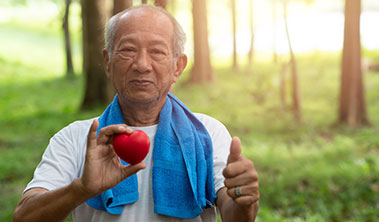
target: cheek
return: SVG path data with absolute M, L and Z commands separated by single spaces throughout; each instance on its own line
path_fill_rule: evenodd
M 111 74 L 117 78 L 121 77 L 119 76 L 124 76 L 125 74 L 129 69 L 132 63 L 132 59 L 117 59 L 113 64 L 111 72 L 113 73 Z
M 131 62 L 126 60 L 115 60 L 111 67 L 111 76 L 110 80 L 111 80 L 114 87 L 118 93 L 121 93 L 120 90 L 126 88 L 127 77 L 128 77 L 127 73 L 129 69 Z
M 157 78 L 162 82 L 171 82 L 176 81 L 175 76 L 175 65 L 173 65 L 171 60 L 167 60 L 167 61 L 153 64 L 154 70 L 157 75 Z

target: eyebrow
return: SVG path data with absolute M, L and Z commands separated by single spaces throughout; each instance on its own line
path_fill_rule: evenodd
M 120 38 L 118 46 L 119 46 L 125 42 L 126 42 L 136 43 L 137 42 L 136 38 L 135 38 L 128 36 L 126 37 L 122 37 Z M 158 39 L 154 39 L 148 42 L 150 43 L 148 44 L 153 45 L 162 45 L 166 47 L 166 46 L 169 47 L 169 45 L 167 45 L 165 41 Z

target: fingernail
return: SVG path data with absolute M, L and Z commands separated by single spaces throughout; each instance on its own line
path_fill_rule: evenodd
M 127 132 L 130 133 L 134 132 L 133 131 L 133 129 L 129 128 L 127 128 Z

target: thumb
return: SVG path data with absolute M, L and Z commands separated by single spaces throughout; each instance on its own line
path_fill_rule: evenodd
M 132 175 L 145 168 L 146 168 L 146 164 L 144 162 L 140 162 L 140 163 L 133 165 L 129 165 L 125 166 L 124 164 L 123 168 L 124 166 L 123 171 L 123 177 L 126 178 Z
M 227 164 L 229 164 L 236 161 L 240 160 L 242 148 L 241 150 L 241 142 L 239 138 L 238 137 L 234 137 L 232 140 L 230 148 L 230 153 L 228 157 Z

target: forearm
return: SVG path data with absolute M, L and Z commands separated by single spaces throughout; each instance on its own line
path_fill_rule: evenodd
M 254 222 L 258 211 L 258 200 L 247 208 L 243 209 L 236 204 L 233 200 L 233 199 L 228 196 L 226 192 L 226 188 L 222 188 L 219 192 L 220 192 L 218 196 L 217 203 L 217 205 L 221 214 L 222 221 L 225 222 L 232 222 L 236 221 L 247 222 Z
M 40 222 L 47 221 L 51 222 L 56 221 L 63 221 L 69 214 L 75 208 L 86 200 L 90 198 L 90 196 L 80 189 L 79 180 L 74 180 L 71 184 L 61 188 L 54 190 L 49 191 L 40 189 L 27 191 L 16 208 L 14 216 L 14 222 L 25 221 L 36 221 Z

